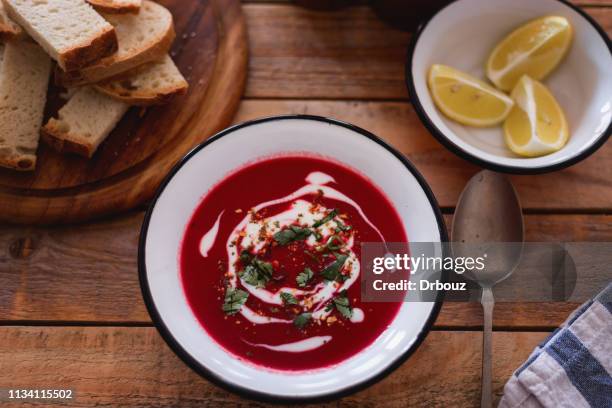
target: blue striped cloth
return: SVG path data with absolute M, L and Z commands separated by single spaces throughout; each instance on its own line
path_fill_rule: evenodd
M 526 363 L 516 371 L 504 388 L 504 395 L 500 403 L 499 408 L 529 407 L 542 407 L 549 408 L 566 407 L 577 408 L 581 407 L 612 408 L 612 282 L 600 295 L 582 306 L 558 329 L 546 340 L 536 348 Z

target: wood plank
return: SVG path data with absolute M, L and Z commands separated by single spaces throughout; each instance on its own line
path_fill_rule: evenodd
M 136 264 L 138 237 L 143 213 L 134 213 L 107 221 L 90 224 L 52 228 L 31 228 L 4 226 L 0 228 L 0 321 L 43 321 L 129 323 L 151 324 L 141 297 Z M 553 240 L 562 241 L 583 240 L 605 242 L 612 241 L 612 215 L 527 215 L 526 220 L 527 239 L 536 242 Z M 552 304 L 500 304 L 496 306 L 495 327 L 552 328 L 563 322 L 576 305 L 556 303 Z M 442 327 L 479 327 L 483 324 L 479 304 L 446 304 L 436 324 Z M 446 222 L 451 225 L 449 215 Z
M 245 4 L 244 9 L 248 25 L 251 56 L 246 96 L 258 98 L 390 99 L 406 99 L 408 95 L 404 80 L 404 67 L 407 47 L 410 38 L 409 34 L 386 26 L 368 7 L 362 6 L 327 12 L 313 11 L 291 5 L 269 4 Z M 609 35 L 612 31 L 612 11 L 607 8 L 596 7 L 585 9 L 605 28 Z
M 0 327 L 0 360 L 3 368 L 0 372 L 0 382 L 4 388 L 20 388 L 34 386 L 75 389 L 76 398 L 70 405 L 79 407 L 98 406 L 146 407 L 207 405 L 214 406 L 243 404 L 247 402 L 203 380 L 183 364 L 164 343 L 154 328 L 94 328 Z M 408 361 L 383 381 L 361 392 L 325 406 L 381 406 L 392 407 L 421 406 L 425 400 L 428 406 L 443 406 L 470 407 L 478 405 L 480 395 L 481 332 L 437 332 L 433 331 Z M 502 395 L 503 386 L 513 371 L 525 361 L 532 350 L 548 333 L 496 332 L 494 336 L 494 389 L 496 400 Z M 23 403 L 19 407 L 29 407 L 35 404 Z M 247 403 L 251 406 L 264 406 L 263 404 Z
M 260 117 L 282 114 L 310 114 L 331 117 L 358 125 L 380 136 L 408 157 L 423 174 L 431 186 L 441 207 L 454 207 L 461 192 L 467 182 L 479 169 L 454 155 L 436 141 L 421 124 L 411 105 L 404 102 L 380 102 L 301 100 L 245 100 L 242 104 L 234 120 L 240 122 Z M 612 144 L 608 143 L 586 160 L 566 170 L 538 176 L 514 176 L 512 180 L 526 209 L 549 209 L 607 211 L 612 208 L 612 185 L 609 180 L 609 174 L 612 174 Z
M 149 321 L 140 293 L 136 267 L 138 239 L 143 213 L 136 213 L 104 222 L 56 228 L 10 227 L 3 228 L 0 237 L 0 320 L 65 320 L 88 321 Z
M 403 78 L 403 61 L 410 34 L 389 28 L 367 7 L 357 7 L 339 11 L 322 13 L 288 5 L 266 5 L 248 4 L 243 7 L 247 21 L 249 36 L 250 61 L 249 74 L 245 96 L 253 97 L 297 98 L 301 97 L 382 99 L 387 98 L 406 98 L 406 93 Z
M 497 302 L 494 309 L 494 325 L 496 330 L 549 330 L 560 326 L 580 304 L 576 303 L 521 303 L 515 302 L 501 303 Z M 456 329 L 460 328 L 483 329 L 483 315 L 482 306 L 478 303 L 457 303 L 445 302 L 436 322 L 436 327 L 440 329 Z

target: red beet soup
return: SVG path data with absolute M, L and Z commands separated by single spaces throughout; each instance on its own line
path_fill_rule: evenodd
M 306 156 L 292 156 L 266 159 L 249 165 L 229 175 L 205 195 L 186 229 L 180 256 L 180 273 L 186 297 L 195 315 L 208 334 L 224 349 L 242 360 L 272 369 L 290 371 L 319 369 L 339 363 L 364 349 L 381 335 L 398 313 L 401 303 L 367 303 L 360 300 L 360 246 L 362 242 L 408 242 L 402 223 L 392 204 L 374 184 L 353 170 L 323 158 Z

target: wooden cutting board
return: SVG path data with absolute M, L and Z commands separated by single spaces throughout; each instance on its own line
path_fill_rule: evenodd
M 239 0 L 158 0 L 173 13 L 177 36 L 170 53 L 190 85 L 188 93 L 175 99 L 169 105 L 144 109 L 135 107 L 130 110 L 91 160 L 72 155 L 59 154 L 42 144 L 39 150 L 39 159 L 36 171 L 28 175 L 0 168 L 0 221 L 24 224 L 50 224 L 83 221 L 126 210 L 144 203 L 152 197 L 157 187 L 175 163 L 196 145 L 230 124 L 239 104 L 245 86 L 248 55 L 246 27 Z M 47 109 L 47 118 L 56 112 L 63 103 L 57 89 L 51 89 Z

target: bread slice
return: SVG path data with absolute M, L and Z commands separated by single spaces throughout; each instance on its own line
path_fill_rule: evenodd
M 26 31 L 58 64 L 63 70 L 70 71 L 84 67 L 114 53 L 118 48 L 117 39 L 114 27 L 101 16 L 88 4 L 82 0 L 3 0 L 8 15 Z
M 122 76 L 122 78 L 108 80 L 94 85 L 97 90 L 117 99 L 133 105 L 140 106 L 161 105 L 169 102 L 174 95 L 184 94 L 188 88 L 188 84 L 168 54 L 162 60 L 146 64 L 138 68 L 130 76 Z
M 110 13 L 116 13 L 120 14 L 127 13 L 138 13 L 140 9 L 142 2 L 141 0 L 87 0 L 95 9 L 101 12 Z
M 59 84 L 66 86 L 71 86 L 96 83 L 133 69 L 145 63 L 161 59 L 168 51 L 175 37 L 172 15 L 167 9 L 160 5 L 151 1 L 144 0 L 139 14 L 104 14 L 104 17 L 114 25 L 119 39 L 119 48 L 116 54 L 106 58 L 93 65 L 74 72 L 56 71 L 56 79 Z
M 4 7 L 2 2 L 0 0 L 0 39 L 7 39 L 21 37 L 23 34 L 23 30 L 13 21 L 9 18 Z
M 3 48 L 0 72 L 0 166 L 11 168 L 22 171 L 35 170 L 40 127 L 42 123 L 49 79 L 51 71 L 51 61 L 47 54 L 35 43 L 28 41 L 19 41 L 15 40 L 7 43 Z
M 42 129 L 42 136 L 44 141 L 59 152 L 74 153 L 91 158 L 100 145 L 115 127 L 128 109 L 129 105 L 100 93 L 91 87 L 84 87 L 79 89 L 59 111 L 57 119 L 51 118 Z

